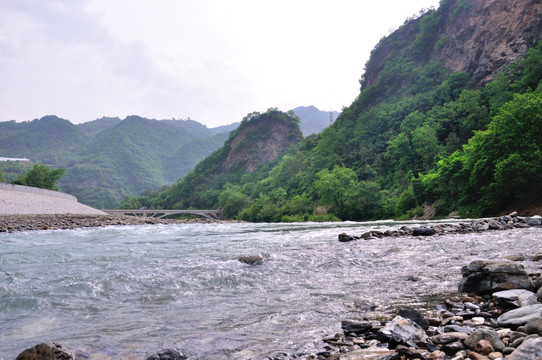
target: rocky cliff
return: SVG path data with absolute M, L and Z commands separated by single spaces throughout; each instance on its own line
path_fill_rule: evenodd
M 249 173 L 253 172 L 264 164 L 269 162 L 276 158 L 295 143 L 301 140 L 302 135 L 299 129 L 299 124 L 296 124 L 294 120 L 278 115 L 273 112 L 269 112 L 264 114 L 256 116 L 242 124 L 231 140 L 229 147 L 229 151 L 224 161 L 223 168 L 226 172 L 231 170 L 240 168 Z
M 419 40 L 424 26 L 432 38 L 427 49 L 415 59 L 419 62 L 438 61 L 452 71 L 461 71 L 470 74 L 477 83 L 482 84 L 494 78 L 495 74 L 505 66 L 515 62 L 521 56 L 535 43 L 542 38 L 542 0 L 443 0 L 438 10 L 430 12 L 417 19 L 407 21 L 401 28 L 382 40 L 373 51 L 370 59 L 366 65 L 366 71 L 362 80 L 362 89 L 368 88 L 376 82 L 386 60 L 398 53 L 401 48 L 407 47 Z M 434 24 L 425 21 L 428 16 L 433 16 Z

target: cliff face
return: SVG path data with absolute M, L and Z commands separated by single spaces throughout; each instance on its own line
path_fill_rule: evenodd
M 432 58 L 442 63 L 451 70 L 469 73 L 479 82 L 484 83 L 492 79 L 496 71 L 514 62 L 527 51 L 530 46 L 541 38 L 542 22 L 542 0 L 482 0 L 460 1 L 454 1 L 445 13 L 441 28 L 441 38 L 444 37 L 443 46 L 433 51 Z
M 239 128 L 239 130 L 230 142 L 230 149 L 224 162 L 223 168 L 226 173 L 231 169 L 242 168 L 247 172 L 251 173 L 258 169 L 262 165 L 271 161 L 276 158 L 292 145 L 301 140 L 302 136 L 298 126 L 293 123 L 286 122 L 282 119 L 275 118 L 264 115 L 259 118 L 248 122 Z
M 477 83 L 482 84 L 494 78 L 495 74 L 505 66 L 513 63 L 528 50 L 528 48 L 542 38 L 542 0 L 444 0 L 436 13 L 439 21 L 431 31 L 434 35 L 431 47 L 424 54 L 423 58 L 415 58 L 418 63 L 434 61 L 439 62 L 452 71 L 461 71 L 470 74 Z M 376 83 L 379 74 L 387 60 L 415 42 L 420 33 L 420 29 L 425 17 L 436 14 L 432 12 L 409 22 L 383 40 L 375 47 L 367 64 L 365 73 L 362 80 L 362 90 Z

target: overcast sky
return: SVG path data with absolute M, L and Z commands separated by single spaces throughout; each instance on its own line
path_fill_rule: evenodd
M 106 116 L 138 115 L 154 119 L 190 118 L 212 127 L 239 121 L 248 113 L 274 107 L 286 111 L 295 107 L 313 105 L 324 111 L 337 110 L 352 103 L 359 92 L 359 80 L 371 50 L 380 39 L 422 9 L 439 5 L 437 0 L 174 0 L 0 0 L 0 121 L 14 120 L 23 121 L 54 114 L 78 124 Z

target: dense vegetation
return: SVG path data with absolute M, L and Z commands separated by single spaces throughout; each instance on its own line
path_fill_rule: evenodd
M 36 163 L 65 168 L 67 173 L 58 181 L 61 190 L 76 196 L 81 202 L 99 208 L 114 208 L 127 195 L 140 193 L 147 189 L 156 190 L 186 174 L 203 158 L 222 145 L 228 134 L 235 126 L 210 129 L 192 120 L 152 120 L 131 116 L 123 120 L 116 118 L 104 118 L 78 125 L 54 116 L 46 116 L 40 119 L 19 123 L 13 121 L 0 123 L 0 154 L 5 157 L 26 157 Z M 30 170 L 28 166 L 12 162 L 1 162 L 0 167 L 4 175 L 5 181 L 12 182 Z
M 59 189 L 56 183 L 61 177 L 65 173 L 65 169 L 61 168 L 55 169 L 49 167 L 45 165 L 35 164 L 32 169 L 11 183 L 21 185 L 51 190 L 59 190 Z
M 361 79 L 362 89 L 357 99 L 341 113 L 335 124 L 317 135 L 308 137 L 291 148 L 284 156 L 252 173 L 220 173 L 213 182 L 205 182 L 204 178 L 221 166 L 227 145 L 210 156 L 174 187 L 154 197 L 135 199 L 133 206 L 143 204 L 155 207 L 222 208 L 226 217 L 255 221 L 287 221 L 332 219 L 359 220 L 421 216 L 430 208 L 439 216 L 445 216 L 454 210 L 469 216 L 492 215 L 516 203 L 539 197 L 542 183 L 542 119 L 542 90 L 537 90 L 542 76 L 542 46 L 534 46 L 521 61 L 506 69 L 492 81 L 482 86 L 475 83 L 469 74 L 449 71 L 438 63 L 431 61 L 430 53 L 447 41 L 439 32 L 439 22 L 451 1 L 442 1 L 439 10 L 429 10 L 422 18 L 408 20 L 399 31 L 377 45 L 373 52 L 378 53 L 384 46 L 389 53 L 385 62 L 369 66 L 379 66 L 377 79 Z M 458 16 L 463 9 L 460 5 L 453 13 Z

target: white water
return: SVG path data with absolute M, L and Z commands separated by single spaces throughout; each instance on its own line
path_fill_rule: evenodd
M 262 359 L 278 352 L 293 354 L 315 351 L 321 337 L 340 332 L 340 319 L 363 316 L 371 307 L 380 312 L 389 312 L 401 306 L 426 306 L 428 301 L 456 291 L 462 266 L 475 259 L 501 259 L 508 254 L 532 254 L 540 252 L 541 228 L 419 238 L 409 237 L 339 243 L 336 236 L 343 231 L 356 236 L 370 229 L 398 228 L 402 224 L 390 222 L 374 223 L 211 224 L 161 225 L 30 232 L 0 235 L 0 360 L 14 359 L 23 349 L 44 341 L 55 341 L 87 357 L 105 359 L 141 359 L 163 348 L 177 348 L 197 359 Z M 267 259 L 261 265 L 246 265 L 234 259 L 238 256 L 260 254 Z M 529 269 L 536 269 L 536 264 L 527 261 L 523 264 Z

